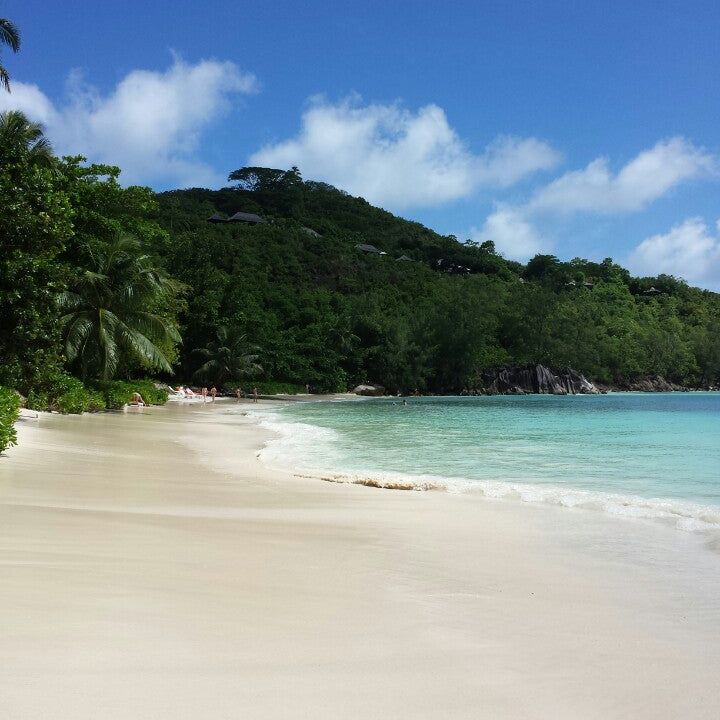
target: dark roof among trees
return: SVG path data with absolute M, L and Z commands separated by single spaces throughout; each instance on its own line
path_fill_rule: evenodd
M 399 257 L 398 256 L 397 261 L 409 262 L 413 262 L 412 258 L 411 258 L 406 255 L 403 255 Z
M 229 218 L 228 218 L 227 222 L 242 222 L 252 224 L 256 224 L 263 223 L 266 221 L 258 215 L 253 213 L 237 212 Z
M 222 214 L 218 213 L 214 213 L 211 217 L 207 218 L 207 222 L 218 223 L 222 222 L 226 222 L 227 220 Z
M 356 249 L 366 254 L 381 254 L 381 251 L 373 245 L 365 244 L 356 244 Z

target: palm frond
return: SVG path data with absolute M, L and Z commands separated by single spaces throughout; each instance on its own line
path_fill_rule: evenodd
M 61 310 L 74 310 L 82 306 L 83 300 L 79 294 L 69 291 L 63 291 L 57 295 L 56 302 Z
M 214 359 L 210 359 L 198 368 L 193 375 L 195 377 L 199 379 L 208 379 L 217 378 L 221 373 L 222 367 L 218 361 Z
M 140 332 L 124 325 L 120 335 L 123 345 L 134 354 L 135 358 L 149 364 L 152 368 L 172 373 L 172 368 L 166 357 L 158 347 L 144 335 Z
M 181 338 L 176 326 L 169 320 L 159 315 L 148 312 L 135 312 L 128 314 L 127 320 L 128 324 L 151 339 L 160 341 L 169 340 L 173 342 L 180 342 Z
M 19 29 L 17 27 L 12 21 L 4 18 L 0 18 L 0 43 L 9 46 L 13 52 L 18 52 L 20 48 L 21 40 Z
M 120 359 L 120 353 L 117 339 L 122 330 L 123 325 L 119 319 L 110 311 L 105 309 L 100 309 L 98 313 L 98 326 L 97 328 L 99 339 L 100 374 L 103 379 L 112 379 Z
M 75 315 L 66 315 L 63 319 L 67 318 L 69 321 L 65 335 L 65 353 L 69 362 L 74 362 L 80 354 L 80 351 L 93 329 L 94 325 L 93 321 L 86 313 Z

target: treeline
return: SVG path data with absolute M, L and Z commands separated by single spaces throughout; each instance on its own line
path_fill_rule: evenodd
M 39 128 L 18 112 L 0 114 L 0 385 L 20 391 L 32 406 L 74 411 L 118 405 L 142 377 L 228 388 L 257 386 L 262 390 L 311 388 L 316 391 L 341 391 L 361 382 L 377 382 L 394 391 L 457 392 L 479 386 L 483 370 L 509 364 L 539 363 L 575 368 L 595 380 L 618 383 L 657 373 L 675 382 L 706 387 L 720 380 L 720 297 L 670 277 L 636 278 L 608 259 L 598 264 L 578 259 L 565 263 L 551 256 L 537 256 L 525 265 L 503 259 L 491 243 L 463 243 L 387 213 L 324 183 L 304 181 L 298 172 L 244 167 L 230 174 L 233 186 L 217 191 L 197 189 L 156 194 L 147 188 L 120 186 L 118 168 L 85 164 L 82 158 L 56 158 Z M 227 219 L 238 211 L 258 215 L 264 222 L 207 222 L 212 215 Z M 152 383 L 141 386 L 152 396 Z
M 245 167 L 229 175 L 237 186 L 218 191 L 196 189 L 159 194 L 158 221 L 168 233 L 165 245 L 156 247 L 171 274 L 193 289 L 182 315 L 184 343 L 179 360 L 186 377 L 197 367 L 191 348 L 203 347 L 218 326 L 238 327 L 257 348 L 264 379 L 311 386 L 319 391 L 340 390 L 362 381 L 378 382 L 393 391 L 456 392 L 480 386 L 482 370 L 503 365 L 536 363 L 577 369 L 596 381 L 621 384 L 656 373 L 674 382 L 701 387 L 717 383 L 720 376 L 720 297 L 671 277 L 635 278 L 609 259 L 596 263 L 578 259 L 563 263 L 553 256 L 539 255 L 524 265 L 501 258 L 490 240 L 481 244 L 463 243 L 387 213 L 326 184 L 302 181 L 299 172 Z M 268 222 L 258 224 L 207 222 L 213 214 L 228 217 L 239 211 L 258 214 Z M 370 244 L 386 255 L 365 254 L 356 246 Z
M 84 164 L 82 157 L 57 159 L 39 127 L 19 112 L 0 113 L 0 236 L 2 244 L 0 259 L 0 385 L 16 390 L 26 397 L 29 407 L 77 412 L 113 406 L 115 393 L 100 384 L 123 378 L 160 373 L 172 374 L 180 341 L 178 313 L 183 309 L 185 288 L 169 276 L 152 249 L 168 236 L 152 217 L 157 208 L 154 192 L 147 188 L 122 188 L 118 182 L 119 168 Z

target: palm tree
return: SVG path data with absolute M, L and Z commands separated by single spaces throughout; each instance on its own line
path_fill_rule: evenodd
M 221 325 L 216 331 L 216 340 L 209 343 L 207 347 L 194 349 L 193 352 L 206 360 L 195 373 L 195 377 L 220 385 L 228 379 L 237 379 L 257 373 L 262 371 L 262 367 L 257 363 L 258 355 L 253 353 L 259 349 L 252 345 L 248 344 L 246 335 L 233 328 Z
M 14 53 L 18 53 L 20 46 L 20 35 L 17 26 L 8 19 L 0 18 L 0 45 L 6 45 L 10 47 Z M 0 65 L 0 84 L 10 93 L 9 75 L 4 66 Z
M 54 158 L 51 144 L 44 135 L 44 130 L 41 124 L 29 120 L 25 114 L 15 109 L 0 113 L 0 157 L 6 160 L 17 153 L 26 153 L 30 163 L 45 166 L 50 166 Z
M 142 253 L 140 243 L 134 238 L 121 235 L 112 242 L 94 249 L 88 248 L 89 261 L 71 284 L 73 290 L 62 293 L 59 299 L 60 306 L 68 312 L 61 318 L 67 360 L 78 365 L 83 377 L 112 378 L 122 360 L 137 362 L 151 369 L 172 372 L 169 361 L 158 344 L 180 343 L 180 337 L 174 323 L 152 310 L 182 292 L 182 286 L 155 267 L 150 257 Z

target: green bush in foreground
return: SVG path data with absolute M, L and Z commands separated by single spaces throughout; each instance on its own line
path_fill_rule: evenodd
M 18 395 L 14 391 L 0 386 L 0 452 L 2 452 L 8 447 L 16 444 L 17 439 L 14 424 L 18 417 L 20 404 Z
M 84 385 L 80 380 L 64 372 L 51 371 L 36 384 L 28 394 L 27 407 L 32 409 L 58 411 L 65 414 L 79 414 L 85 412 L 94 412 L 106 409 L 119 409 L 131 401 L 134 392 L 139 392 L 147 404 L 162 405 L 167 401 L 167 391 L 157 388 L 152 380 L 106 381 L 98 381 L 89 386 Z
M 153 381 L 147 380 L 134 380 L 124 381 L 120 380 L 110 381 L 99 381 L 93 384 L 101 394 L 108 409 L 119 409 L 130 401 L 134 392 L 139 392 L 147 404 L 156 405 L 163 405 L 167 400 L 168 394 L 166 390 L 158 389 Z
M 64 372 L 51 371 L 34 386 L 28 394 L 27 407 L 36 410 L 54 410 L 66 414 L 78 414 L 84 412 L 94 412 L 105 409 L 105 399 L 101 393 L 87 388 L 81 381 Z

